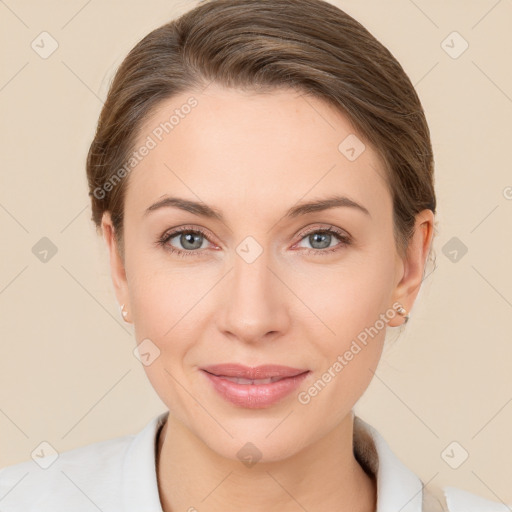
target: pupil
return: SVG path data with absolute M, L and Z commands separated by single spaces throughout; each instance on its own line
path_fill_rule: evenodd
M 320 247 L 314 247 L 317 248 L 324 248 L 329 246 L 330 242 L 331 241 L 326 241 L 326 238 L 332 236 L 327 234 L 322 234 L 316 233 L 310 237 L 310 241 L 312 246 L 320 239 Z M 321 239 L 323 239 L 323 243 L 322 241 Z
M 185 240 L 185 244 L 182 240 L 182 245 L 187 248 L 187 244 L 191 243 L 193 247 L 190 248 L 198 248 L 201 246 L 201 242 L 199 242 L 199 245 L 193 243 L 193 240 L 196 236 L 199 240 L 199 236 L 193 233 L 189 233 L 182 235 L 182 239 L 184 238 Z

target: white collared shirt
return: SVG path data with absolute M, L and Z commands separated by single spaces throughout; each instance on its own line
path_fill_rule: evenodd
M 168 411 L 154 418 L 138 433 L 95 443 L 60 453 L 55 460 L 53 455 L 36 452 L 34 459 L 0 469 L 0 511 L 5 512 L 87 512 L 99 510 L 103 512 L 162 512 L 157 483 L 155 464 L 155 446 L 158 429 L 163 425 L 169 413 Z M 450 487 L 444 487 L 445 504 L 427 497 L 420 479 L 398 459 L 378 431 L 356 415 L 354 421 L 354 452 L 360 463 L 377 478 L 377 512 L 434 512 L 445 510 L 451 512 L 510 512 L 510 508 L 503 504 L 489 501 L 471 493 Z

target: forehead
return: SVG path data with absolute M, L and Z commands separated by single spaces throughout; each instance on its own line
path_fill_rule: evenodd
M 152 147 L 131 172 L 126 202 L 141 211 L 164 194 L 180 195 L 195 200 L 199 198 L 216 205 L 237 208 L 270 208 L 290 206 L 301 199 L 335 193 L 342 193 L 376 211 L 392 207 L 382 165 L 376 151 L 359 136 L 347 116 L 321 100 L 290 89 L 283 89 L 265 93 L 254 93 L 210 85 L 206 90 L 186 92 L 163 101 L 141 125 L 135 149 L 147 145 Z

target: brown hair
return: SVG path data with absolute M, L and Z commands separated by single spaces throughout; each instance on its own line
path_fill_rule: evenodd
M 110 211 L 120 251 L 123 255 L 123 204 L 128 180 L 125 165 L 132 151 L 142 124 L 162 101 L 181 93 L 204 87 L 212 81 L 224 86 L 258 92 L 290 87 L 323 100 L 348 116 L 361 139 L 375 148 L 383 162 L 393 203 L 395 242 L 403 255 L 414 229 L 415 215 L 424 209 L 431 209 L 435 214 L 434 165 L 429 130 L 420 101 L 406 73 L 390 52 L 356 20 L 335 6 L 321 0 L 211 0 L 200 4 L 180 17 L 152 31 L 131 50 L 120 66 L 111 84 L 87 158 L 87 174 L 92 207 L 92 220 L 100 230 L 103 211 Z

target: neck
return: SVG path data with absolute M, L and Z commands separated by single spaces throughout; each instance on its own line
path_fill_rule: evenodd
M 287 459 L 270 462 L 260 462 L 250 467 L 243 466 L 240 461 L 224 458 L 212 450 L 170 414 L 158 437 L 157 460 L 157 478 L 163 512 L 189 511 L 216 512 L 231 510 L 282 512 L 305 510 L 335 510 L 339 512 L 374 512 L 376 508 L 376 478 L 367 474 L 356 460 L 353 451 L 353 414 L 351 413 L 330 433 Z

